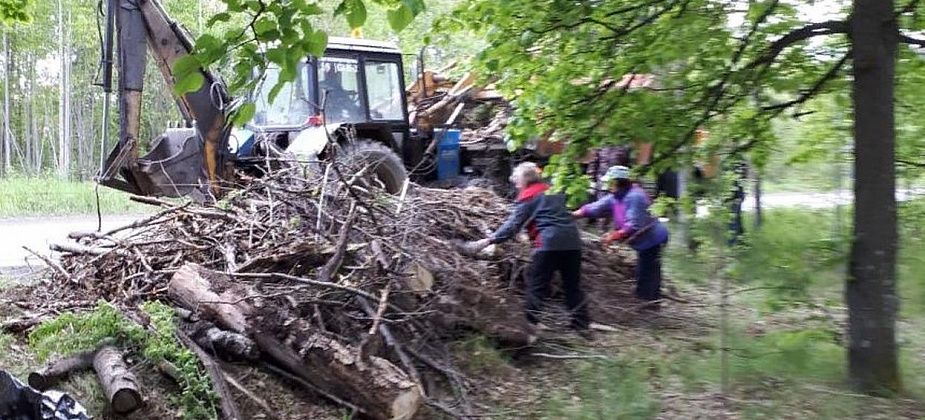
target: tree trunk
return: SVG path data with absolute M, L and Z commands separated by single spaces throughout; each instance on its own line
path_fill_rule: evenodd
M 753 192 L 755 204 L 755 213 L 754 226 L 755 230 L 759 230 L 763 223 L 762 191 L 762 180 L 760 170 L 753 168 L 752 170 L 754 181 L 753 188 Z
M 58 0 L 58 25 L 59 47 L 58 52 L 60 57 L 59 80 L 58 140 L 57 155 L 57 169 L 59 178 L 67 178 L 70 171 L 70 144 L 69 131 L 70 122 L 68 96 L 69 86 L 68 76 L 69 68 L 69 55 L 67 42 L 68 32 L 66 27 L 64 9 L 62 1 Z
M 871 393 L 892 393 L 900 389 L 895 328 L 898 299 L 896 292 L 897 217 L 895 195 L 894 145 L 895 135 L 894 106 L 894 79 L 897 45 L 897 25 L 893 0 L 854 0 L 851 33 L 854 58 L 853 97 L 855 116 L 855 197 L 854 230 L 846 292 L 849 315 L 850 348 L 848 357 L 851 382 L 861 391 Z
M 97 351 L 93 362 L 94 368 L 112 409 L 116 413 L 122 414 L 132 412 L 141 406 L 142 400 L 136 378 L 123 361 L 121 353 L 115 347 L 107 346 Z
M 9 81 L 11 73 L 11 59 L 12 57 L 10 49 L 8 35 L 5 29 L 3 35 L 4 61 L 4 113 L 3 136 L 3 173 L 8 175 L 11 171 L 11 156 L 12 152 L 11 143 L 11 126 Z
M 252 306 L 247 298 L 256 294 L 233 282 L 225 275 L 188 263 L 175 273 L 168 286 L 168 294 L 172 300 L 187 309 L 198 312 L 202 317 L 227 330 L 253 337 L 261 351 L 278 365 L 316 387 L 333 400 L 359 409 L 368 417 L 376 419 L 411 419 L 423 400 L 421 391 L 406 373 L 385 359 L 370 355 L 361 355 L 357 347 L 317 331 L 302 319 L 290 317 L 282 310 L 272 307 Z

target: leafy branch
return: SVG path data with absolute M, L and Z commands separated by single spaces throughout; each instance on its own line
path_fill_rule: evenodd
M 847 62 L 851 58 L 852 53 L 846 54 L 808 89 L 807 89 L 796 98 L 786 102 L 765 106 L 761 109 L 765 111 L 771 111 L 773 116 L 777 116 L 786 109 L 805 103 L 821 92 L 825 85 L 839 75 Z
M 756 68 L 763 65 L 768 66 L 773 63 L 780 54 L 787 48 L 799 42 L 814 37 L 841 33 L 844 34 L 848 33 L 848 23 L 844 21 L 826 21 L 828 22 L 813 23 L 794 30 L 786 34 L 772 43 L 769 47 L 766 53 L 750 64 L 748 68 Z

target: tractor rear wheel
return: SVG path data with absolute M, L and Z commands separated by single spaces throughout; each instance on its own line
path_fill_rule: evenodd
M 394 151 L 383 143 L 368 139 L 359 139 L 345 145 L 337 161 L 341 167 L 349 172 L 342 175 L 347 178 L 364 169 L 383 185 L 386 191 L 391 194 L 399 194 L 407 177 L 407 173 L 402 160 Z

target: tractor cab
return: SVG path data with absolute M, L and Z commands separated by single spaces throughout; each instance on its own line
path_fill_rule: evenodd
M 422 141 L 412 139 L 408 121 L 401 51 L 394 45 L 385 42 L 346 38 L 330 38 L 324 57 L 306 57 L 299 65 L 296 79 L 282 88 L 273 102 L 269 102 L 269 92 L 280 76 L 280 68 L 268 68 L 265 80 L 252 97 L 257 107 L 254 119 L 247 125 L 247 134 L 240 136 L 235 152 L 241 160 L 254 153 L 255 138 L 270 136 L 278 145 L 299 156 L 311 158 L 325 158 L 330 148 L 329 134 L 348 151 L 367 154 L 362 158 L 376 160 L 376 173 L 390 192 L 400 187 L 407 175 L 405 167 L 411 168 L 418 164 L 423 154 Z

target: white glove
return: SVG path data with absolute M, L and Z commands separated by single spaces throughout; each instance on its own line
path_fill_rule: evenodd
M 469 250 L 474 253 L 478 253 L 490 245 L 491 245 L 489 237 L 481 240 L 469 242 L 466 247 Z

